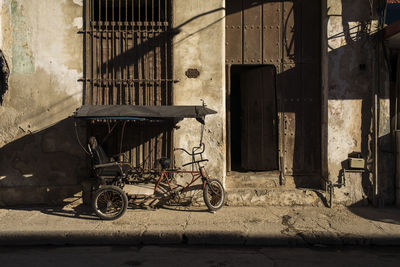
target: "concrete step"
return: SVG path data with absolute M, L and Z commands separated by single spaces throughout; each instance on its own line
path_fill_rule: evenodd
M 274 188 L 261 189 L 259 188 L 226 188 L 226 204 L 230 206 L 309 206 L 322 207 L 327 206 L 327 199 L 325 195 L 325 191 L 320 190 L 300 189 Z
M 124 186 L 123 191 L 127 193 L 129 195 L 145 195 L 150 196 L 148 195 L 153 195 L 154 191 L 154 186 L 156 186 L 152 183 L 139 183 L 134 185 L 128 184 Z
M 280 174 L 278 170 L 273 172 L 231 172 L 227 175 L 226 180 L 226 187 L 229 188 L 276 188 L 280 186 L 279 176 Z

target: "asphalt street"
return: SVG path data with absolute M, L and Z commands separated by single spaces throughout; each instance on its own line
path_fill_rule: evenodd
M 56 247 L 0 247 L 0 266 L 4 267 L 23 266 L 55 266 L 59 267 L 80 266 L 106 267 L 115 266 L 183 266 L 187 267 L 204 266 L 208 267 L 229 266 L 314 266 L 350 266 L 354 267 L 379 266 L 399 266 L 400 258 L 400 247 L 324 247 L 320 246 L 296 248 L 284 247 L 250 247 L 220 246 L 144 246 L 140 247 L 118 246 Z

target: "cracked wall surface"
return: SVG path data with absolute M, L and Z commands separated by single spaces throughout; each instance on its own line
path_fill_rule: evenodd
M 75 141 L 72 121 L 66 118 L 82 103 L 82 84 L 77 80 L 83 76 L 83 37 L 77 33 L 82 27 L 83 0 L 0 0 L 0 48 L 9 66 L 8 88 L 3 95 L 3 102 L 0 106 L 0 190 L 3 194 L 0 203 L 21 203 L 27 188 L 36 187 L 39 198 L 28 202 L 44 202 L 57 186 L 75 186 L 86 174 L 86 158 Z M 371 10 L 368 0 L 327 0 L 327 37 L 326 65 L 327 71 L 327 148 L 326 152 L 328 179 L 335 183 L 341 178 L 341 171 L 349 153 L 359 150 L 367 162 L 367 168 L 372 172 L 373 104 L 373 91 L 379 86 L 379 170 L 382 190 L 390 203 L 393 193 L 392 179 L 394 168 L 390 137 L 390 111 L 386 68 L 374 64 L 378 53 L 371 37 L 377 31 L 377 16 Z M 200 105 L 203 98 L 208 107 L 217 111 L 215 115 L 207 116 L 203 140 L 206 145 L 205 157 L 209 159 L 207 169 L 211 176 L 224 181 L 226 173 L 225 47 L 225 0 L 174 0 L 172 26 L 178 33 L 173 40 L 173 63 L 174 79 L 179 80 L 174 86 L 174 105 Z M 371 175 L 350 174 L 345 187 L 335 190 L 335 201 L 349 205 L 364 202 L 371 189 Z M 199 143 L 201 125 L 195 119 L 187 119 L 180 122 L 174 136 L 175 147 L 191 148 Z M 177 166 L 190 160 L 182 154 L 175 153 Z M 375 84 L 377 69 L 381 71 L 381 84 Z M 187 75 L 188 70 L 195 71 L 195 76 Z
M 66 118 L 81 105 L 82 93 L 82 85 L 78 80 L 82 75 L 82 57 L 83 46 L 82 37 L 77 33 L 82 25 L 75 20 L 82 18 L 82 1 L 64 0 L 1 0 L 0 5 L 1 26 L 0 35 L 0 47 L 8 63 L 10 71 L 7 90 L 3 97 L 3 103 L 0 108 L 0 180 L 1 204 L 23 203 L 24 197 L 27 202 L 41 202 L 49 198 L 43 196 L 53 194 L 49 188 L 53 187 L 78 185 L 80 177 L 86 172 L 82 166 L 86 161 L 74 138 L 74 130 L 72 122 Z M 37 198 L 23 196 L 25 187 L 31 187 L 32 192 L 37 191 Z M 66 195 L 60 190 L 58 196 Z M 57 193 L 52 197 L 57 199 Z
M 201 98 L 205 101 L 208 107 L 217 111 L 217 114 L 206 117 L 206 123 L 203 140 L 206 146 L 205 156 L 209 161 L 206 168 L 211 176 L 222 180 L 226 174 L 225 111 L 225 80 L 224 71 L 225 48 L 224 1 L 220 0 L 214 1 L 182 0 L 175 0 L 173 8 L 173 28 L 180 31 L 173 41 L 173 52 L 174 78 L 180 81 L 174 85 L 174 105 L 201 105 Z M 201 126 L 195 119 L 187 119 L 179 123 L 180 129 L 176 130 L 174 142 L 175 147 L 190 148 L 199 144 Z M 188 162 L 189 158 L 181 154 L 175 153 L 177 165 Z M 198 78 L 190 78 L 185 75 L 188 69 L 196 69 L 200 72 Z
M 377 92 L 379 100 L 378 107 L 379 143 L 390 145 L 390 111 L 389 98 L 388 71 L 385 64 L 378 62 L 378 57 L 383 55 L 383 50 L 379 47 L 377 39 L 378 23 L 378 17 L 376 13 L 376 6 L 371 6 L 368 1 L 356 0 L 327 0 L 328 20 L 327 28 L 328 86 L 328 164 L 329 180 L 335 183 L 343 181 L 342 170 L 346 165 L 348 154 L 352 152 L 361 152 L 363 157 L 366 161 L 366 172 L 362 174 L 353 174 L 349 176 L 349 185 L 335 191 L 335 200 L 349 205 L 364 202 L 367 196 L 371 197 L 372 185 L 373 158 L 374 110 L 374 92 Z M 393 179 L 393 153 L 383 153 L 383 147 L 380 145 L 378 157 L 383 159 L 379 161 L 379 174 L 382 185 L 382 191 L 386 191 L 385 197 L 387 202 L 392 202 L 393 194 L 390 183 Z

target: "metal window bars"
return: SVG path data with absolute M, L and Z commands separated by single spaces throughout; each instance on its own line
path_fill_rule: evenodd
M 84 84 L 84 104 L 93 105 L 129 104 L 134 105 L 172 105 L 172 58 L 170 26 L 171 11 L 171 0 L 85 0 L 85 21 L 84 25 L 85 45 L 84 76 L 82 80 Z
M 83 105 L 172 105 L 173 94 L 172 87 L 174 80 L 172 76 L 172 51 L 171 18 L 172 0 L 84 0 L 84 28 L 82 32 L 84 36 L 84 76 L 81 80 L 84 85 Z M 151 125 L 138 122 L 126 124 L 126 135 L 130 137 L 124 142 L 123 151 L 133 166 L 138 166 L 148 169 L 155 168 L 158 157 L 173 157 L 172 148 L 173 133 L 171 124 L 157 124 Z M 92 125 L 89 130 L 91 135 L 96 134 L 107 133 L 107 125 L 101 123 Z M 118 153 L 119 143 L 114 137 L 107 141 L 108 150 Z

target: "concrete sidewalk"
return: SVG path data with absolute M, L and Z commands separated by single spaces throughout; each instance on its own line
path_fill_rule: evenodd
M 400 209 L 394 208 L 377 209 L 370 207 L 347 208 L 343 207 L 330 208 L 312 207 L 278 207 L 274 206 L 262 207 L 224 207 L 216 213 L 208 213 L 204 207 L 181 208 L 177 207 L 164 208 L 153 210 L 129 209 L 123 217 L 114 221 L 102 221 L 95 217 L 90 208 L 82 205 L 78 201 L 61 208 L 46 207 L 23 209 L 0 209 L 0 245 L 17 245 L 70 244 L 75 245 L 106 244 L 110 245 L 121 244 L 213 244 L 236 245 L 266 245 L 275 246 L 298 245 L 400 245 Z

